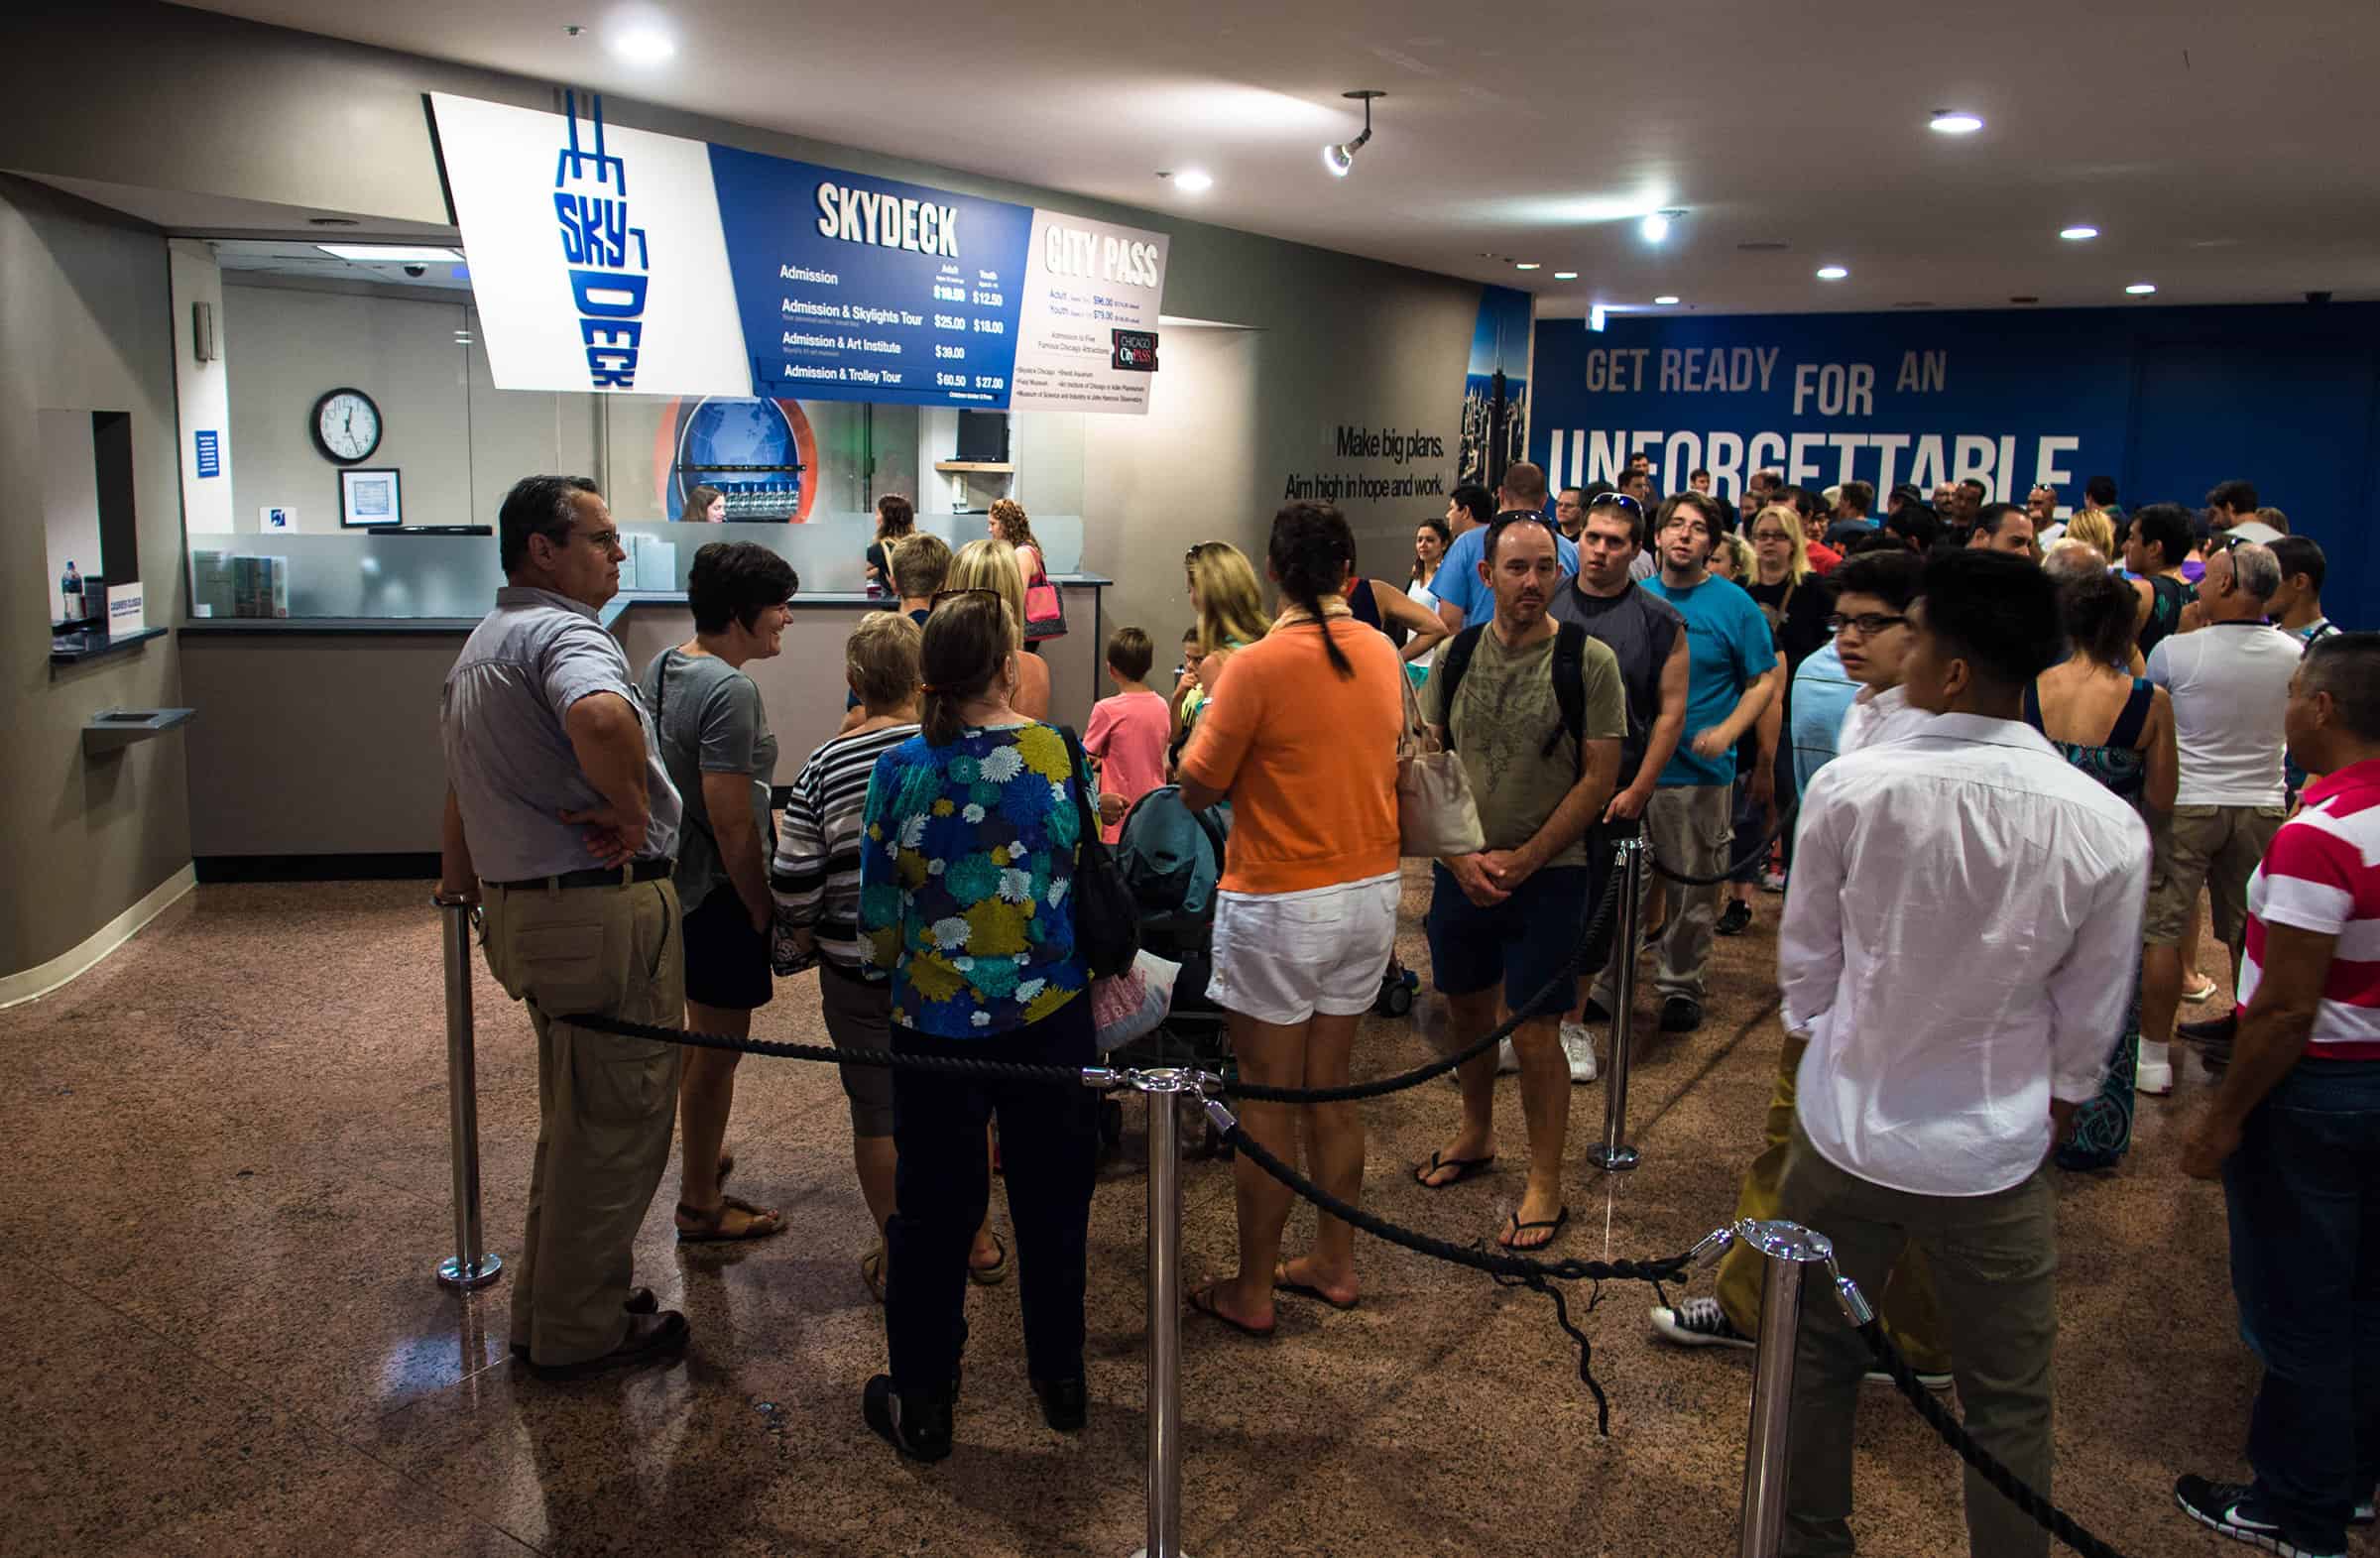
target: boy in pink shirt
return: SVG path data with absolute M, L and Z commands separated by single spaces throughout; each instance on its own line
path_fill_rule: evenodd
M 1163 783 L 1165 749 L 1171 732 L 1170 713 L 1165 699 L 1145 685 L 1153 659 L 1153 646 L 1143 630 L 1128 626 L 1114 633 L 1106 649 L 1107 669 L 1120 691 L 1096 704 L 1082 746 L 1098 764 L 1103 840 L 1112 846 L 1119 841 L 1124 815 L 1140 796 Z

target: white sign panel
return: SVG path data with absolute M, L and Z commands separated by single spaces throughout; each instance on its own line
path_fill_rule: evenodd
M 1010 409 L 1145 415 L 1150 384 L 1156 370 L 1157 331 L 1168 240 L 1160 234 L 1036 209 L 1033 219 Z
M 513 390 L 747 396 L 752 390 L 707 147 L 703 143 L 602 124 L 599 116 L 580 119 L 432 93 L 447 182 L 464 242 L 495 385 Z

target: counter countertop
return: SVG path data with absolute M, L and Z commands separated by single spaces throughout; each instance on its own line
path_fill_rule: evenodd
M 248 618 L 194 618 L 179 626 L 184 634 L 227 636 L 348 635 L 383 634 L 426 636 L 467 634 L 478 625 L 479 618 L 359 618 L 333 617 Z M 624 592 L 602 607 L 598 620 L 608 630 L 626 613 L 640 606 L 683 607 L 689 602 L 685 593 Z M 890 608 L 894 602 L 889 597 L 857 592 L 807 592 L 796 594 L 788 604 L 795 608 Z M 1114 585 L 1111 578 L 1090 574 L 1051 575 L 1052 584 L 1098 589 Z

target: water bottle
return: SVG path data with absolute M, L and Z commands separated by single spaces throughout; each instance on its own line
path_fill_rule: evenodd
M 83 614 L 83 582 L 74 562 L 69 558 L 60 580 L 60 587 L 62 606 L 61 620 L 79 620 Z

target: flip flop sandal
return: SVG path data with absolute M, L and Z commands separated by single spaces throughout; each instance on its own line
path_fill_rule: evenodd
M 1252 1340 L 1265 1341 L 1273 1338 L 1276 1329 L 1270 1327 L 1260 1328 L 1247 1324 L 1222 1312 L 1214 1305 L 1213 1296 L 1217 1283 L 1193 1289 L 1186 1294 L 1185 1301 L 1192 1311 L 1222 1323 L 1234 1331 Z
M 676 1206 L 677 1215 L 696 1225 L 691 1228 L 680 1226 L 676 1233 L 678 1244 L 745 1242 L 770 1237 L 784 1231 L 787 1225 L 780 1215 L 763 1210 L 737 1197 L 725 1196 L 718 1207 L 705 1211 L 679 1201 Z M 747 1221 L 742 1231 L 732 1233 L 725 1231 L 726 1214 L 731 1210 L 745 1213 Z
M 1289 1279 L 1285 1274 L 1285 1268 L 1277 1267 L 1272 1286 L 1275 1292 L 1289 1294 L 1319 1301 L 1340 1312 L 1353 1311 L 1360 1306 L 1361 1299 L 1340 1301 L 1318 1287 Z
M 1415 1168 L 1413 1178 L 1426 1189 L 1435 1190 L 1449 1189 L 1487 1171 L 1495 1160 L 1494 1154 L 1473 1159 L 1446 1159 L 1434 1150 L 1429 1164 Z M 1429 1176 L 1445 1169 L 1456 1170 L 1454 1178 L 1432 1182 Z
M 1009 1245 L 996 1231 L 992 1236 L 1001 1258 L 991 1266 L 977 1267 L 971 1263 L 968 1272 L 970 1281 L 981 1286 L 997 1286 L 1004 1282 L 1010 1274 L 1012 1258 Z
M 1560 1209 L 1556 1218 L 1549 1221 L 1520 1222 L 1514 1213 L 1510 1219 L 1512 1236 L 1517 1236 L 1532 1230 L 1547 1229 L 1551 1231 L 1542 1242 L 1526 1246 L 1517 1245 L 1504 1236 L 1498 1236 L 1498 1246 L 1508 1254 L 1528 1256 L 1537 1254 L 1550 1247 L 1561 1235 L 1570 1219 L 1570 1209 L 1566 1205 Z
M 884 1269 L 887 1256 L 886 1246 L 880 1242 L 860 1260 L 860 1269 L 864 1284 L 879 1306 L 885 1303 Z

